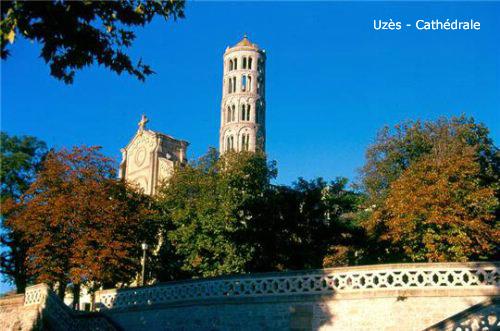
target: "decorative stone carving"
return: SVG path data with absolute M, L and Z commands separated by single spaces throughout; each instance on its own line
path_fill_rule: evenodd
M 500 297 L 496 297 L 485 301 L 471 307 L 432 326 L 425 329 L 424 331 L 491 331 L 500 329 Z
M 146 158 L 146 151 L 144 147 L 139 147 L 135 152 L 135 163 L 137 167 L 139 167 L 143 165 Z
M 116 291 L 102 291 L 97 293 L 96 300 L 98 309 L 110 309 L 129 308 L 135 306 L 172 303 L 195 300 L 200 301 L 221 298 L 285 296 L 294 295 L 315 295 L 347 293 L 354 293 L 362 291 L 412 290 L 457 289 L 475 289 L 493 290 L 500 285 L 499 264 L 487 263 L 440 263 L 432 264 L 385 265 L 317 270 L 302 272 L 259 274 L 201 280 L 196 280 L 162 284 L 157 286 Z

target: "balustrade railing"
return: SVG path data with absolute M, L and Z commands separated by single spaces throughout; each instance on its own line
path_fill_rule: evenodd
M 500 283 L 499 272 L 500 263 L 434 263 L 379 265 L 357 267 L 339 268 L 294 272 L 254 274 L 210 279 L 174 282 L 139 288 L 106 290 L 97 292 L 96 297 L 96 309 L 114 309 L 161 304 L 174 303 L 194 300 L 198 301 L 210 299 L 246 297 L 254 297 L 346 293 L 366 291 L 417 289 L 444 289 L 448 288 L 497 289 Z
M 48 285 L 44 284 L 40 284 L 26 288 L 24 298 L 24 306 L 38 305 L 41 317 L 50 327 L 49 329 L 57 331 L 75 331 L 86 330 L 109 331 L 115 330 L 115 327 L 108 322 L 104 317 L 95 315 L 95 313 L 83 313 L 72 310 L 62 302 L 55 293 L 51 291 Z

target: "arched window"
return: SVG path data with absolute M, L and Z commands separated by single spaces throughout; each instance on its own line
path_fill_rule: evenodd
M 231 122 L 231 109 L 228 105 L 227 111 L 226 122 Z
M 248 69 L 252 69 L 252 57 L 249 57 L 248 60 Z
M 247 63 L 247 58 L 245 57 L 243 57 L 242 64 L 242 68 L 245 69 L 246 69 Z
M 241 115 L 240 117 L 242 121 L 250 121 L 250 105 L 248 104 L 242 104 L 241 107 Z
M 236 77 L 233 77 L 232 80 L 233 81 L 232 84 L 232 92 L 235 92 L 236 90 Z
M 233 69 L 233 61 L 231 60 L 229 60 L 229 71 L 232 71 Z
M 248 151 L 249 147 L 249 134 L 247 133 L 243 133 L 242 138 L 241 145 L 241 149 L 245 151 Z
M 251 91 L 252 90 L 252 86 L 251 82 L 252 80 L 251 76 L 248 76 L 248 91 Z
M 231 135 L 226 138 L 226 151 L 234 150 L 234 139 L 233 135 Z
M 232 80 L 233 79 L 229 78 L 228 87 L 228 93 L 231 93 L 232 91 Z
M 235 105 L 232 105 L 231 117 L 231 121 L 235 121 L 236 120 L 235 113 L 236 113 L 235 110 Z
M 241 91 L 245 91 L 247 86 L 247 79 L 246 75 L 242 75 L 241 82 L 242 82 L 241 85 Z
M 234 70 L 235 70 L 239 69 L 237 67 L 237 60 L 235 57 L 234 62 Z
M 251 106 L 248 104 L 246 108 L 246 120 L 249 121 L 250 121 L 250 112 Z

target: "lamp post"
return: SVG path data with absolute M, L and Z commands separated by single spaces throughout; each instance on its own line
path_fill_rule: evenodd
M 142 263 L 141 282 L 141 286 L 144 286 L 145 284 L 145 276 L 146 258 L 146 252 L 148 248 L 148 247 L 147 243 L 142 243 L 141 245 L 143 252 Z

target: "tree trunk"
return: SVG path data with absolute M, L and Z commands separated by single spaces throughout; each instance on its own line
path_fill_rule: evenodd
M 26 245 L 20 238 L 19 234 L 11 232 L 11 241 L 9 246 L 10 250 L 11 257 L 13 261 L 13 274 L 14 282 L 16 286 L 16 291 L 19 295 L 19 293 L 24 293 L 26 288 L 28 279 L 26 270 L 27 268 L 26 263 L 27 249 Z
M 16 276 L 15 279 L 16 293 L 20 294 L 25 292 L 27 284 L 26 279 L 26 277 L 23 277 L 19 275 Z
M 59 280 L 58 289 L 57 293 L 60 299 L 63 300 L 64 300 L 65 292 L 67 285 L 68 284 L 64 281 Z
M 72 306 L 74 310 L 78 310 L 80 309 L 79 305 L 80 297 L 81 285 L 79 284 L 74 284 L 73 289 L 73 301 Z

